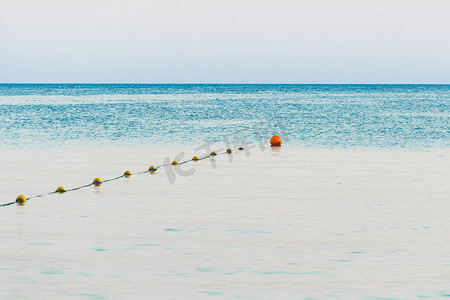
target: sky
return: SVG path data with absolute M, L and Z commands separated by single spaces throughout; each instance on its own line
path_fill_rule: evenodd
M 450 83 L 450 1 L 445 0 L 246 0 L 53 0 L 0 0 L 0 82 L 7 83 L 404 83 Z

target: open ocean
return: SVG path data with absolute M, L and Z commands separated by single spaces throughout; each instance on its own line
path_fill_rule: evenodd
M 301 146 L 324 147 L 328 148 L 369 147 L 418 149 L 425 148 L 444 148 L 450 146 L 450 85 L 228 85 L 100 84 L 0 84 L 0 148 L 42 148 L 81 145 L 167 145 L 174 144 L 195 146 L 210 140 L 218 139 L 238 130 L 247 130 L 263 121 L 277 119 L 282 121 L 291 144 Z
M 114 299 L 379 299 L 449 299 L 450 292 L 450 85 L 183 85 L 81 84 L 0 84 L 0 204 L 12 203 L 0 208 L 0 299 L 70 299 L 83 300 Z M 208 145 L 220 155 L 176 166 L 169 164 L 179 153 L 184 155 L 179 161 L 210 153 L 201 145 Z M 280 134 L 284 141 L 282 147 L 269 147 L 268 140 L 272 134 Z M 24 207 L 13 203 L 21 193 L 27 197 L 42 196 L 29 199 Z M 59 185 L 69 189 L 86 186 L 63 194 L 53 193 Z M 170 162 L 153 173 L 144 173 L 151 165 L 160 166 L 165 160 Z M 101 186 L 89 185 L 95 177 L 105 180 Z M 223 153 L 228 145 L 234 149 L 232 154 Z M 125 170 L 131 171 L 132 177 L 121 177 Z

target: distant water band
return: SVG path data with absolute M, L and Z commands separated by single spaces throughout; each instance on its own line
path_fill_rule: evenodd
M 120 85 L 112 84 L 98 85 L 82 84 L 66 85 L 0 84 L 0 148 L 41 148 L 80 145 L 169 145 L 174 143 L 186 145 L 197 145 L 207 140 L 215 139 L 234 131 L 252 127 L 265 120 L 279 118 L 285 123 L 290 145 L 317 147 L 441 148 L 450 146 L 450 85 L 444 85 L 134 85 Z

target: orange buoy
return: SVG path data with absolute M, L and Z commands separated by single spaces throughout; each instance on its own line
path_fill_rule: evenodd
M 281 146 L 282 140 L 279 135 L 276 135 L 272 136 L 270 140 L 270 144 L 273 146 Z

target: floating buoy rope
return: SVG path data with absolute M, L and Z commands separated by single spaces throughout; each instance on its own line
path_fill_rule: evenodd
M 42 197 L 48 195 L 57 194 L 61 194 L 69 192 L 78 190 L 92 186 L 99 187 L 103 183 L 104 183 L 120 179 L 125 177 L 129 177 L 133 174 L 127 170 L 121 175 L 110 179 L 104 180 L 99 179 L 101 178 L 96 178 L 89 184 L 69 189 L 65 189 L 64 187 L 60 186 L 54 191 L 46 194 L 43 194 L 30 197 L 27 197 L 23 195 L 19 195 L 14 202 L 0 204 L 0 207 L 16 204 L 20 206 L 24 206 L 27 201 L 33 199 Z M 200 158 L 197 156 L 195 156 L 191 159 L 184 161 L 180 162 L 174 161 L 170 164 L 165 164 L 157 166 L 150 166 L 148 170 L 136 173 L 136 174 L 153 173 L 162 167 L 166 166 L 175 165 L 180 165 L 188 163 L 194 161 L 198 161 L 219 155 L 218 154 L 216 151 L 212 151 L 210 154 Z M 224 152 L 219 154 L 230 154 L 233 152 L 231 148 L 229 148 Z M 239 147 L 238 150 L 244 150 L 244 147 Z

